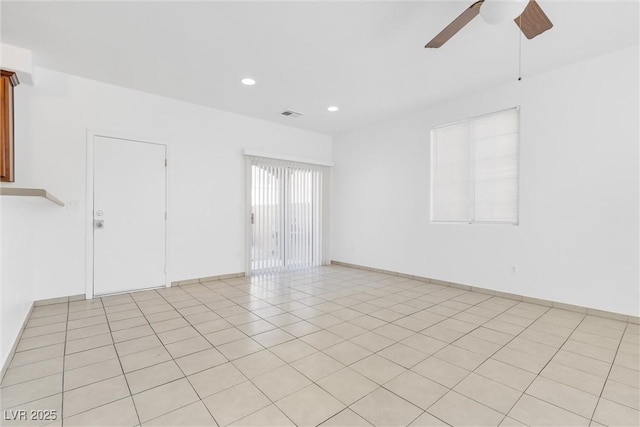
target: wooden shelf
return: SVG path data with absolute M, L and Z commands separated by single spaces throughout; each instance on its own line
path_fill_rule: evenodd
M 37 197 L 41 197 L 46 199 L 60 206 L 64 206 L 64 203 L 57 198 L 52 195 L 44 189 L 23 188 L 5 187 L 0 187 L 0 195 L 7 196 L 18 196 Z

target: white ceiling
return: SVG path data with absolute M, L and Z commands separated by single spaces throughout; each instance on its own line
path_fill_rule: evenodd
M 517 79 L 519 30 L 512 22 L 493 27 L 478 17 L 440 49 L 424 49 L 423 45 L 474 1 L 365 1 L 151 2 L 2 2 L 2 42 L 33 50 L 35 64 L 76 75 L 327 134 L 334 134 L 466 93 Z M 523 77 L 639 43 L 638 1 L 577 1 L 537 0 L 556 27 L 532 40 L 522 39 Z M 305 116 L 293 120 L 279 115 L 284 108 L 299 111 Z M 259 82 L 253 87 L 242 86 L 241 77 L 250 76 Z M 325 107 L 338 105 L 341 111 L 329 114 Z

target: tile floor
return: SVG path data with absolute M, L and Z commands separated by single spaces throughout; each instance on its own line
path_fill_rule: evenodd
M 639 329 L 637 325 L 366 271 L 334 266 L 286 274 L 233 279 L 80 301 L 67 301 L 35 307 L 0 389 L 4 425 L 28 424 L 137 426 L 228 425 L 257 426 L 328 426 L 549 425 L 562 426 L 639 425 Z M 50 420 L 11 421 L 20 414 L 17 410 L 27 410 L 26 416 Z

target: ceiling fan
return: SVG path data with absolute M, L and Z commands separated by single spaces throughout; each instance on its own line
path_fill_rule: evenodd
M 517 10 L 517 12 L 509 17 L 515 17 L 514 21 L 529 40 L 553 27 L 553 25 L 542 9 L 535 0 L 524 1 L 520 0 L 478 0 L 471 5 L 428 43 L 424 48 L 439 48 L 479 14 L 482 14 L 486 21 L 493 24 L 499 23 L 509 11 Z M 521 9 L 525 3 L 524 10 Z

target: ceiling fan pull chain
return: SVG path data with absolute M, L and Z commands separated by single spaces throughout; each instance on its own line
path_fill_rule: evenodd
M 519 35 L 519 53 L 518 62 L 519 60 L 518 67 L 518 81 L 522 81 L 522 31 L 518 31 Z M 520 23 L 520 27 L 521 27 L 522 21 L 522 15 L 520 15 L 519 18 Z

